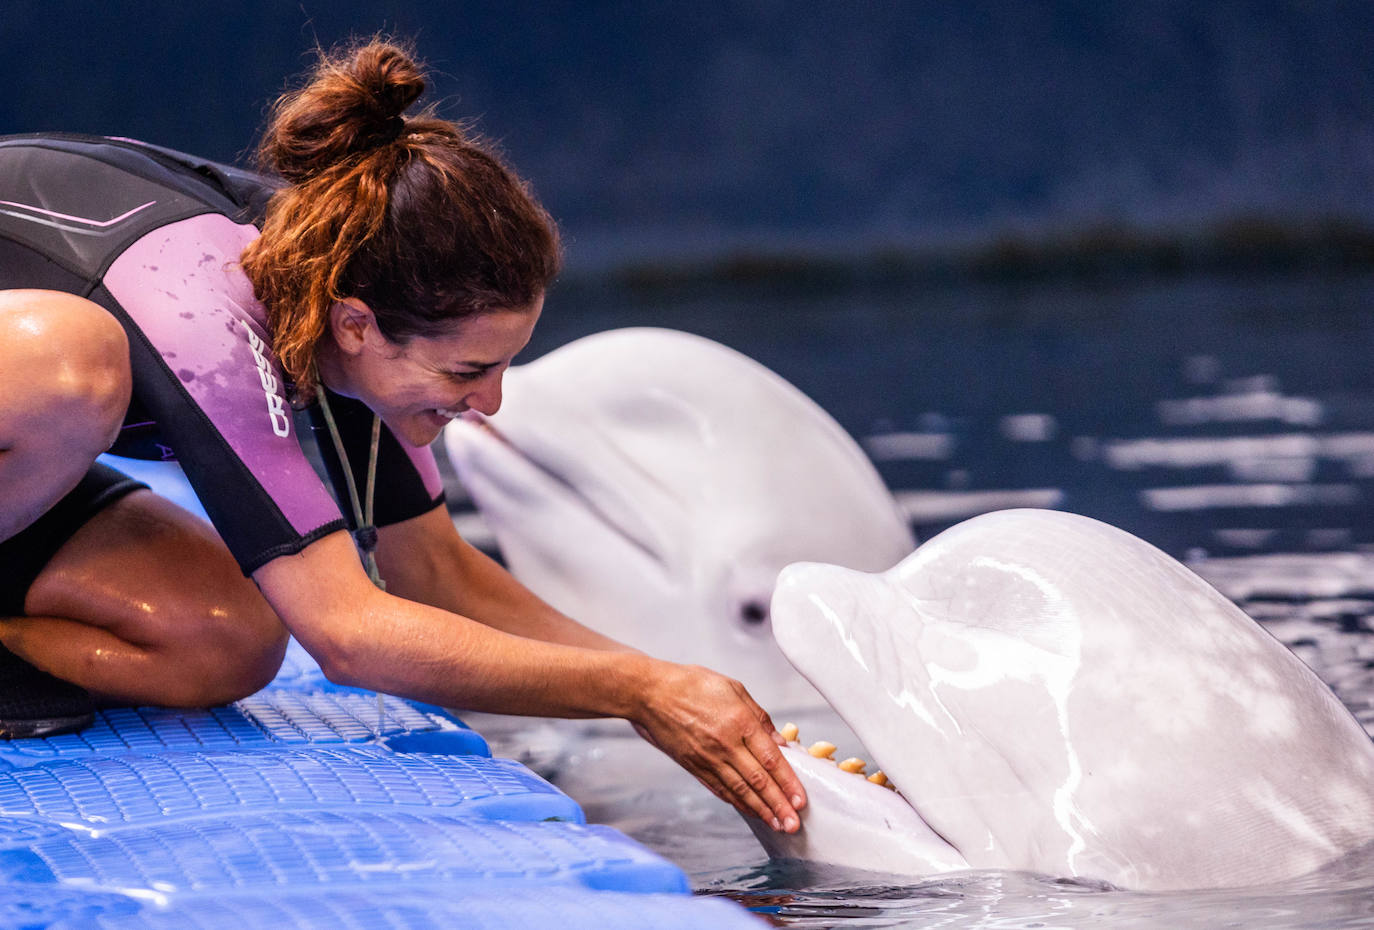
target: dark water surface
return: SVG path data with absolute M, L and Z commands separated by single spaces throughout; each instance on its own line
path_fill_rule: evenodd
M 692 331 L 739 349 L 780 373 L 831 412 L 867 449 L 923 538 L 976 512 L 1016 505 L 1048 506 L 1096 517 L 1135 533 L 1189 563 L 1309 662 L 1371 733 L 1374 729 L 1374 367 L 1374 274 L 1315 273 L 1064 281 L 813 286 L 773 282 L 702 286 L 685 292 L 571 285 L 552 296 L 530 357 L 584 334 L 618 326 L 657 325 Z M 978 872 L 921 880 L 769 863 L 740 821 L 659 763 L 634 739 L 605 735 L 547 752 L 565 788 L 587 806 L 589 818 L 618 826 L 687 867 L 699 892 L 734 896 L 779 925 L 798 928 L 1159 926 L 1320 927 L 1374 926 L 1374 850 L 1365 850 L 1312 877 L 1264 889 L 1142 895 L 1047 876 Z M 602 777 L 628 769 L 634 779 Z
M 889 485 L 908 502 L 923 537 L 985 507 L 988 492 L 1053 491 L 1058 507 L 1116 523 L 1175 554 L 1346 550 L 1374 541 L 1374 383 L 1374 274 L 1247 274 L 1084 282 L 1080 280 L 996 284 L 918 283 L 841 287 L 775 283 L 692 288 L 690 293 L 577 286 L 553 294 L 530 351 L 531 357 L 584 334 L 621 325 L 658 325 L 695 332 L 737 348 L 781 374 L 816 400 L 869 449 Z

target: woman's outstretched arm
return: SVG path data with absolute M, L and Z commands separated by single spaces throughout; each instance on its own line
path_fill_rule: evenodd
M 300 554 L 279 557 L 254 572 L 254 579 L 283 622 L 336 682 L 375 689 L 440 705 L 494 713 L 565 717 L 620 717 L 631 721 L 643 736 L 683 766 L 723 800 L 790 833 L 799 827 L 797 808 L 805 804 L 803 787 L 782 756 L 772 721 L 738 682 L 703 668 L 679 665 L 631 652 L 516 635 L 462 615 L 380 591 L 366 578 L 348 534 L 339 531 L 309 545 Z M 576 640 L 584 635 L 553 621 L 553 628 Z M 467 596 L 476 603 L 497 593 Z M 551 621 L 539 620 L 531 628 L 547 628 Z

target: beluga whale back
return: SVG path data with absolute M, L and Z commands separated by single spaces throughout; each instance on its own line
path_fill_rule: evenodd
M 869 460 L 845 431 L 803 393 L 756 361 L 710 340 L 674 330 L 633 327 L 586 336 L 505 374 L 503 407 L 495 417 L 454 421 L 443 434 L 450 461 L 493 533 L 511 573 L 547 602 L 597 630 L 662 658 L 705 665 L 741 680 L 760 703 L 771 710 L 825 706 L 817 694 L 777 651 L 769 626 L 770 599 L 779 570 L 793 561 L 824 561 L 872 572 L 891 565 L 915 547 L 907 522 Z
M 1176 560 L 1120 529 L 1067 513 L 1018 509 L 975 517 L 933 538 L 889 571 L 873 575 L 815 563 L 791 566 L 781 575 L 773 603 L 774 632 L 785 654 L 839 712 L 897 788 L 911 816 L 900 823 L 888 813 L 892 795 L 813 759 L 800 770 L 812 802 L 798 837 L 764 837 L 770 852 L 889 871 L 939 872 L 954 868 L 1013 869 L 1102 880 L 1124 888 L 1155 890 L 1254 885 L 1303 875 L 1374 841 L 1374 743 L 1320 679 L 1258 624 Z M 832 825 L 883 819 L 914 840 L 874 857 Z

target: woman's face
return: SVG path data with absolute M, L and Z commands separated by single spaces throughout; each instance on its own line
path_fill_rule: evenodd
M 494 415 L 501 403 L 501 380 L 512 359 L 526 346 L 542 310 L 542 294 L 527 307 L 486 312 L 459 320 L 447 334 L 436 337 L 416 337 L 399 344 L 383 338 L 370 311 L 361 302 L 351 299 L 336 307 L 332 330 L 334 346 L 320 358 L 321 377 L 331 389 L 364 402 L 400 438 L 415 446 L 428 445 L 451 420 L 470 408 L 486 415 Z

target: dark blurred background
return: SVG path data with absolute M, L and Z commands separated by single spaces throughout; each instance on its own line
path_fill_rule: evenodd
M 1374 224 L 1374 4 L 1364 0 L 1143 0 L 998 0 L 976 3 L 747 0 L 732 3 L 243 0 L 229 4 L 5 0 L 0 20 L 0 133 L 58 129 L 133 136 L 228 161 L 249 152 L 268 103 L 306 65 L 311 47 L 381 30 L 411 37 L 434 70 L 434 99 L 447 116 L 475 119 L 531 180 L 567 231 L 574 270 L 662 258 L 691 263 L 731 254 L 918 257 L 945 251 L 1162 247 L 1157 238 L 1357 240 Z
M 270 101 L 309 66 L 313 48 L 380 31 L 411 38 L 434 72 L 433 103 L 497 140 L 563 226 L 569 259 L 528 357 L 603 328 L 650 324 L 690 330 L 743 350 L 804 389 L 863 442 L 923 536 L 976 511 L 1020 504 L 1060 507 L 1109 519 L 1175 552 L 1360 551 L 1374 546 L 1374 33 L 1371 0 L 997 0 L 977 3 L 738 0 L 733 3 L 245 0 L 225 5 L 5 0 L 0 18 L 0 132 L 67 130 L 137 137 L 225 161 L 246 162 Z

